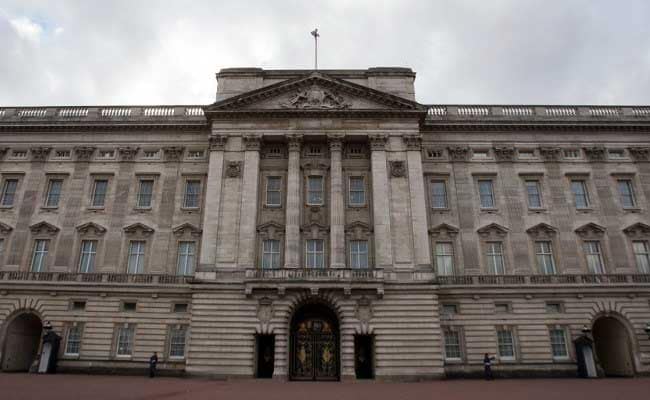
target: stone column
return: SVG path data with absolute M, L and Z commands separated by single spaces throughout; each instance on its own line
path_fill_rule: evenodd
M 408 177 L 409 181 L 411 214 L 414 246 L 414 262 L 415 266 L 431 266 L 430 251 L 430 246 L 427 225 L 427 212 L 425 198 L 425 193 L 422 164 L 421 147 L 421 143 L 422 139 L 420 135 L 409 135 L 403 137 L 407 150 Z
M 330 263 L 332 268 L 344 268 L 346 264 L 345 255 L 345 235 L 344 230 L 345 218 L 342 161 L 342 143 L 343 135 L 329 135 L 328 139 L 331 163 L 330 188 Z
M 208 176 L 207 180 L 205 198 L 205 207 L 203 215 L 201 250 L 197 272 L 205 272 L 216 267 L 217 236 L 218 232 L 220 206 L 224 156 L 224 152 L 227 141 L 227 136 L 221 135 L 211 135 L 209 139 L 210 152 Z
M 296 268 L 301 265 L 300 258 L 300 212 L 301 208 L 300 199 L 300 152 L 302 140 L 302 135 L 293 134 L 287 136 L 289 153 L 287 182 L 285 236 L 285 268 Z
M 261 136 L 252 135 L 244 135 L 243 142 L 245 148 L 244 159 L 242 193 L 240 219 L 239 241 L 238 248 L 239 253 L 238 266 L 244 268 L 254 268 L 256 247 L 256 238 L 257 210 L 259 172 Z
M 389 196 L 390 190 L 388 183 L 386 149 L 387 135 L 373 135 L 369 137 L 371 148 L 371 162 L 373 194 L 374 251 L 375 251 L 375 266 L 381 268 L 392 267 L 393 263 L 391 229 Z

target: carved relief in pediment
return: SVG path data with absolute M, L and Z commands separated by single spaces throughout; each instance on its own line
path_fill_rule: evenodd
M 344 99 L 344 97 L 333 91 L 327 90 L 315 84 L 305 90 L 300 90 L 296 92 L 286 101 L 280 103 L 280 106 L 284 108 L 305 109 L 347 109 L 351 104 Z

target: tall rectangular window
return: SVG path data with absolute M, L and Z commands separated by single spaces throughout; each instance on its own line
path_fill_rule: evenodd
M 104 179 L 98 179 L 94 181 L 94 186 L 92 196 L 91 207 L 104 207 L 105 203 L 108 186 L 108 180 Z
M 269 239 L 263 241 L 262 246 L 263 246 L 262 253 L 262 269 L 272 269 L 280 267 L 280 240 Z
M 589 198 L 587 189 L 586 184 L 584 180 L 571 180 L 571 190 L 573 194 L 576 208 L 589 208 Z
M 324 268 L 324 240 L 316 239 L 306 240 L 306 268 Z
M 194 270 L 195 261 L 196 255 L 196 243 L 192 241 L 183 241 L 178 243 L 177 275 L 192 275 Z
M 324 192 L 323 183 L 323 176 L 309 176 L 308 179 L 308 193 L 307 191 L 308 204 L 313 205 L 322 205 L 324 202 L 323 190 Z
M 199 208 L 200 200 L 201 180 L 187 180 L 185 186 L 185 190 L 183 202 L 183 208 Z
M 486 257 L 487 255 L 488 273 L 496 275 L 501 275 L 505 274 L 505 266 L 503 252 L 503 247 L 501 242 L 486 242 L 487 250 Z
M 2 196 L 0 202 L 1 206 L 9 207 L 14 205 L 15 197 L 18 183 L 18 179 L 7 179 L 4 183 L 2 191 Z
M 92 273 L 94 270 L 96 253 L 97 249 L 97 240 L 83 240 L 81 243 L 79 263 L 79 271 L 82 273 Z
M 647 241 L 633 241 L 633 249 L 638 269 L 642 273 L 650 274 L 650 247 Z
M 131 356 L 133 351 L 134 331 L 134 326 L 130 325 L 128 327 L 122 326 L 118 327 L 116 345 L 117 345 L 116 352 L 116 356 Z
M 360 206 L 365 204 L 365 192 L 364 177 L 349 177 L 349 204 L 353 206 Z
M 368 268 L 368 242 L 364 240 L 351 240 L 350 243 L 350 267 L 359 269 L 364 268 Z
M 462 356 L 460 334 L 461 333 L 455 330 L 445 329 L 444 332 L 444 341 L 445 359 L 450 360 L 461 360 Z
M 431 182 L 431 196 L 432 208 L 437 209 L 448 209 L 448 203 L 446 186 L 446 182 L 443 180 L 437 180 Z
M 144 272 L 145 241 L 131 241 L 129 245 L 128 261 L 127 272 L 129 274 L 139 274 Z
M 498 354 L 501 359 L 506 359 L 506 360 L 515 358 L 515 346 L 513 332 L 508 328 L 501 328 L 497 330 L 497 336 Z
M 478 181 L 480 200 L 480 204 L 481 208 L 495 208 L 493 182 L 492 180 L 480 180 Z
M 601 250 L 601 246 L 599 241 L 584 241 L 583 246 L 589 272 L 593 274 L 604 274 L 604 264 Z
M 540 186 L 540 182 L 536 180 L 527 180 L 525 183 L 529 208 L 542 208 L 542 202 Z
M 68 331 L 67 338 L 65 346 L 64 354 L 68 356 L 78 356 L 80 352 L 80 348 L 82 336 L 82 325 L 77 325 L 75 326 L 69 326 Z
M 448 242 L 437 242 L 435 246 L 435 258 L 437 273 L 438 275 L 443 276 L 454 275 L 454 260 L 453 247 L 452 243 Z
M 169 348 L 169 358 L 184 358 L 185 354 L 187 331 L 187 326 L 175 326 L 170 329 Z
M 59 179 L 51 179 L 48 184 L 48 188 L 46 196 L 46 200 L 45 205 L 48 207 L 58 207 L 61 195 L 63 180 Z
M 35 240 L 31 265 L 31 272 L 43 272 L 45 268 L 46 264 L 46 260 L 49 246 L 49 240 L 42 239 Z
M 546 275 L 551 274 L 555 274 L 556 270 L 554 260 L 552 249 L 552 243 L 549 241 L 535 241 L 535 251 L 537 263 L 541 273 Z
M 622 179 L 617 181 L 618 186 L 618 190 L 622 206 L 625 208 L 632 208 L 636 206 L 636 204 L 633 187 L 632 181 L 628 179 Z
M 568 350 L 566 337 L 566 333 L 564 329 L 550 329 L 550 338 L 552 354 L 553 358 L 568 358 Z
M 282 181 L 280 176 L 268 176 L 266 182 L 266 205 L 273 207 L 280 207 L 282 203 L 282 196 L 281 185 Z
M 150 208 L 152 204 L 152 200 L 153 190 L 154 181 L 149 179 L 143 179 L 139 181 L 139 188 L 137 196 L 137 208 Z

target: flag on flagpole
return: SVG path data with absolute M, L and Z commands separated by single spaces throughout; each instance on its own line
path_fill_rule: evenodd
M 318 29 L 316 29 L 312 31 L 311 34 L 313 36 L 316 38 L 320 36 L 318 32 Z

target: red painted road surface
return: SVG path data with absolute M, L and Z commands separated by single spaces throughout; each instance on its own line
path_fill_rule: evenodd
M 581 400 L 617 400 L 650 399 L 650 378 L 589 380 L 567 379 L 497 380 L 488 382 L 480 380 L 458 380 L 417 383 L 380 383 L 372 382 L 316 383 L 281 382 L 258 380 L 221 381 L 191 378 L 159 378 L 112 376 L 12 374 L 0 373 L 0 400 L 110 400 L 134 399 L 143 400 L 208 399 L 231 400 L 245 399 L 256 400 L 340 400 L 351 399 L 366 400 L 439 399 L 450 400 L 463 399 L 486 400 L 558 400 L 562 399 Z

